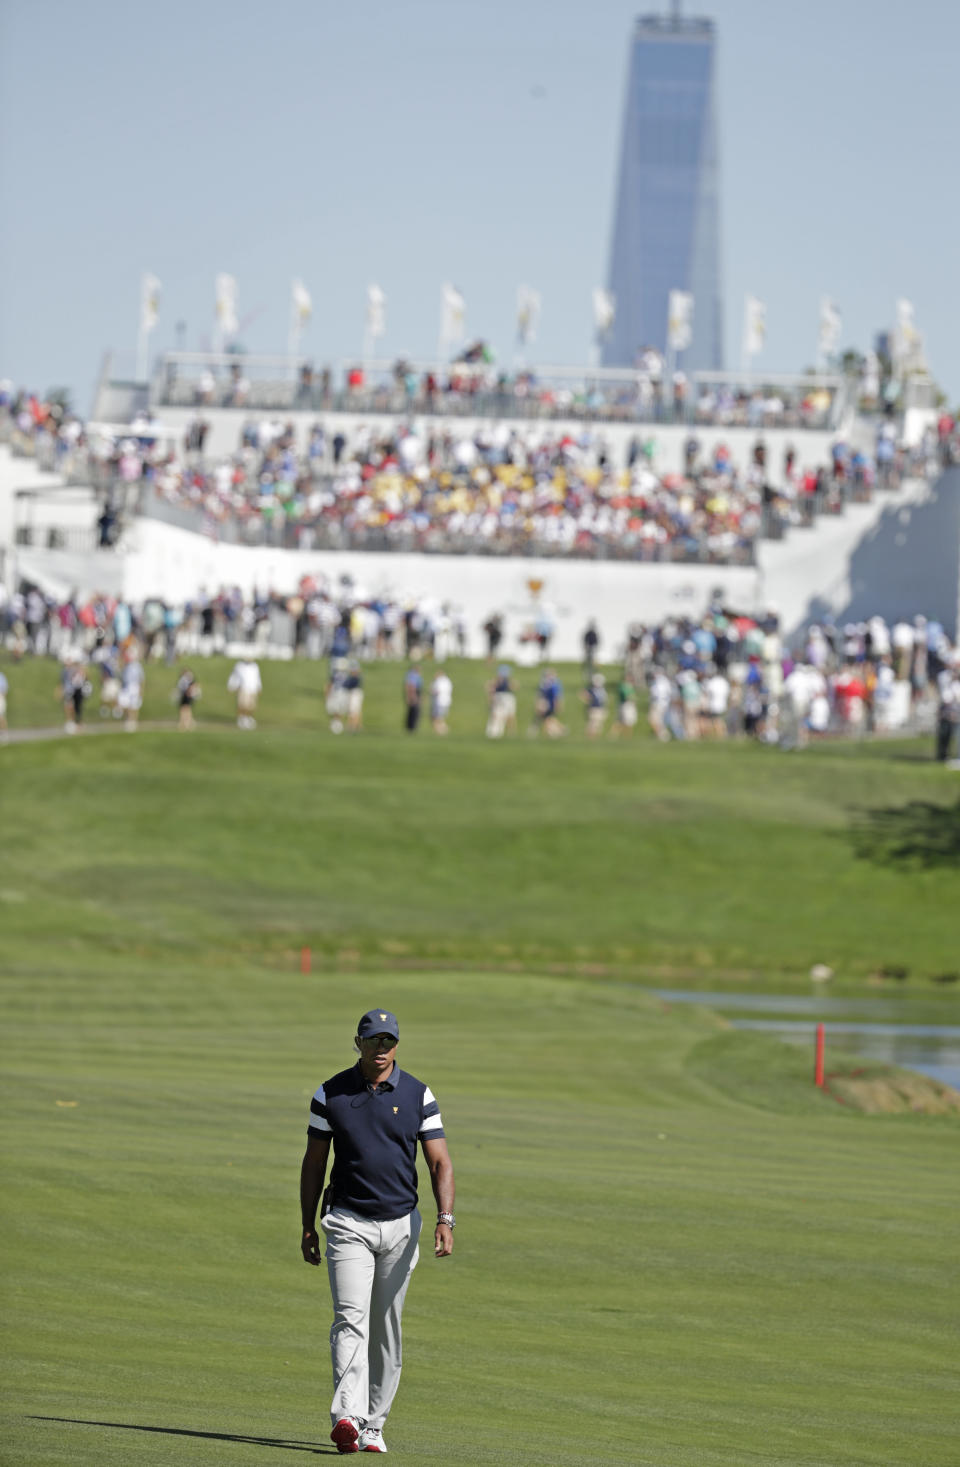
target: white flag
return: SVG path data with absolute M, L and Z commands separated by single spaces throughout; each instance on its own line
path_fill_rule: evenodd
M 520 344 L 527 344 L 535 339 L 541 304 L 540 293 L 528 286 L 522 284 L 517 291 L 517 337 Z
M 764 303 L 751 295 L 747 295 L 745 302 L 744 333 L 743 351 L 747 358 L 757 355 L 763 350 L 766 333 L 766 307 Z
M 604 337 L 609 331 L 613 324 L 615 317 L 616 304 L 614 295 L 610 292 L 598 287 L 592 292 L 595 330 L 598 337 Z
M 840 311 L 834 302 L 827 296 L 821 298 L 819 326 L 819 352 L 821 356 L 826 357 L 836 352 L 840 341 L 842 323 Z
M 693 331 L 694 298 L 691 293 L 679 290 L 671 290 L 668 299 L 668 323 L 667 344 L 672 351 L 681 351 L 687 348 L 692 341 Z
M 367 290 L 366 319 L 366 330 L 368 335 L 375 340 L 385 334 L 385 313 L 386 297 L 384 291 L 376 284 L 370 284 Z
M 239 328 L 236 311 L 237 285 L 235 277 L 221 272 L 216 277 L 216 316 L 221 335 L 227 337 L 235 335 Z
M 144 273 L 142 277 L 141 292 L 141 330 L 146 333 L 152 331 L 156 325 L 158 320 L 159 302 L 161 283 L 157 277 L 149 273 Z
M 465 303 L 461 293 L 453 284 L 445 283 L 442 287 L 442 304 L 440 338 L 442 344 L 453 344 L 462 340 L 464 335 Z
M 312 299 L 308 290 L 302 281 L 295 278 L 292 283 L 292 302 L 294 317 L 299 328 L 305 326 L 312 314 Z

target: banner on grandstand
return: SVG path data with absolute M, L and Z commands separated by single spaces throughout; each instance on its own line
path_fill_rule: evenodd
M 764 347 L 767 327 L 766 322 L 766 304 L 748 293 L 745 300 L 743 351 L 746 360 L 761 353 Z
M 146 272 L 142 275 L 141 290 L 140 330 L 146 334 L 153 330 L 158 320 L 161 281 L 151 273 Z
M 595 332 L 598 340 L 604 338 L 610 330 L 615 319 L 616 307 L 615 296 L 609 291 L 599 287 L 593 289 L 592 297 Z
M 373 339 L 383 336 L 386 330 L 385 315 L 386 295 L 380 286 L 374 283 L 369 285 L 367 289 L 365 327 L 367 336 Z
M 462 341 L 464 335 L 465 305 L 463 294 L 451 283 L 443 283 L 441 295 L 441 315 L 440 338 L 441 348 Z
M 671 289 L 668 300 L 668 321 L 667 344 L 671 351 L 683 351 L 692 343 L 693 331 L 694 296 L 689 292 Z
M 519 285 L 517 293 L 517 337 L 520 344 L 525 345 L 535 340 L 541 305 L 541 296 L 537 291 L 526 285 Z
M 300 328 L 304 327 L 311 317 L 312 313 L 312 299 L 310 293 L 302 281 L 295 278 L 292 283 L 292 305 L 293 317 Z
M 220 272 L 216 277 L 216 288 L 215 305 L 218 333 L 222 339 L 235 335 L 239 328 L 239 324 L 236 312 L 237 294 L 237 283 L 234 276 Z
M 829 297 L 825 296 L 821 298 L 820 310 L 818 344 L 820 357 L 826 358 L 834 354 L 839 346 L 841 334 L 842 320 L 840 310 Z

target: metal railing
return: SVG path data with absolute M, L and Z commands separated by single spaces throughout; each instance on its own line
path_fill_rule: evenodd
M 99 532 L 93 527 L 21 524 L 15 528 L 14 541 L 17 547 L 69 552 L 76 554 L 87 554 L 99 548 L 110 549 L 114 547 L 99 547 Z
M 161 359 L 151 384 L 150 401 L 154 407 L 230 408 L 245 412 L 295 411 L 480 418 L 718 427 L 836 429 L 849 405 L 848 384 L 843 376 L 698 372 L 691 375 L 685 391 L 675 392 L 631 369 L 544 366 L 505 375 L 482 363 L 392 362 L 380 359 L 339 366 L 339 387 L 330 368 L 317 373 L 301 358 L 170 352 Z M 724 396 L 709 412 L 703 408 L 703 395 L 716 391 Z

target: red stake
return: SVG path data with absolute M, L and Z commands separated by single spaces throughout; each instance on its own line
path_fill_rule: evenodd
M 824 1060 L 825 1038 L 824 1024 L 820 1021 L 816 1028 L 815 1055 L 815 1083 L 817 1087 L 823 1088 L 825 1080 L 824 1073 Z
M 311 970 L 311 951 L 310 947 L 305 945 L 301 948 L 300 959 L 300 969 L 303 974 L 309 974 Z

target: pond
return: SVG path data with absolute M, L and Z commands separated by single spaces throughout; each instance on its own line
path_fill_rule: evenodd
M 907 1017 L 912 1007 L 911 1003 L 882 998 L 849 999 L 825 995 L 766 995 L 657 989 L 657 996 L 669 1003 L 695 1003 L 727 1013 L 735 1027 L 763 1031 L 790 1042 L 809 1045 L 812 1060 L 816 1023 L 824 1021 L 829 1069 L 832 1040 L 847 1053 L 917 1071 L 960 1090 L 960 1024 L 913 1022 Z

